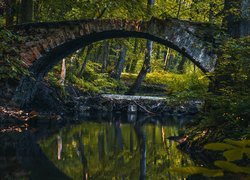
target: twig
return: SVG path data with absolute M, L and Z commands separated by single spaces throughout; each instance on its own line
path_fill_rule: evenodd
M 135 101 L 133 101 L 133 102 L 145 111 L 150 114 L 156 115 L 156 113 L 154 113 L 148 110 L 144 107 Z

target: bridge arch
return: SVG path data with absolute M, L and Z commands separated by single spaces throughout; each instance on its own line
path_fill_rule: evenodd
M 61 22 L 49 23 L 43 23 L 27 24 L 15 26 L 11 29 L 13 32 L 23 37 L 24 41 L 23 43 L 19 45 L 21 59 L 22 59 L 31 73 L 31 77 L 27 77 L 23 78 L 18 88 L 15 98 L 22 107 L 32 101 L 36 91 L 36 83 L 42 80 L 44 76 L 48 73 L 50 69 L 62 59 L 86 45 L 105 39 L 133 37 L 138 38 L 142 38 L 154 41 L 169 47 L 179 52 L 189 58 L 202 70 L 205 72 L 209 72 L 213 71 L 216 63 L 216 56 L 211 48 L 213 45 L 210 41 L 212 37 L 208 38 L 209 34 L 198 24 L 185 21 L 181 21 L 174 19 L 168 19 L 162 20 L 154 18 L 149 21 L 121 20 L 88 20 Z

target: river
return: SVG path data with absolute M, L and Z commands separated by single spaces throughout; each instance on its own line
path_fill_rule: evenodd
M 18 168 L 25 169 L 26 174 L 24 176 L 34 179 L 135 179 L 171 179 L 176 180 L 188 178 L 187 176 L 180 174 L 168 171 L 168 168 L 191 166 L 195 164 L 188 156 L 176 148 L 177 143 L 168 139 L 168 137 L 177 136 L 185 129 L 184 123 L 191 119 L 187 117 L 162 117 L 139 115 L 117 114 L 100 115 L 74 118 L 74 123 L 71 123 L 69 119 L 60 123 L 48 121 L 44 124 L 36 122 L 27 128 L 22 129 L 20 133 L 14 135 L 8 134 L 7 138 L 2 134 L 0 139 L 5 139 L 2 143 L 1 151 L 2 155 L 1 160 L 8 168 L 1 166 L 1 177 L 16 177 L 15 173 L 8 171 L 16 166 L 15 161 L 18 165 Z M 7 145 L 11 138 L 14 138 L 13 142 Z

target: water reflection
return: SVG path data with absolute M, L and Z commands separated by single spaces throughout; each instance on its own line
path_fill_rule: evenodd
M 61 158 L 62 146 L 62 139 L 60 135 L 57 136 L 58 150 L 58 160 L 62 159 Z
M 63 128 L 59 133 L 52 136 L 39 142 L 41 148 L 46 155 L 54 164 L 57 168 L 71 178 L 76 179 L 162 179 L 185 179 L 183 175 L 168 172 L 166 168 L 173 167 L 180 167 L 192 165 L 193 163 L 187 156 L 176 149 L 176 143 L 168 140 L 167 137 L 171 136 L 178 135 L 179 125 L 174 120 L 164 124 L 144 124 L 146 118 L 137 120 L 136 123 L 131 124 L 123 123 L 120 118 L 115 116 L 113 122 L 105 123 L 86 122 L 79 125 L 73 125 Z
M 139 145 L 140 159 L 140 179 L 146 179 L 146 138 L 145 134 L 142 129 L 142 125 L 138 123 L 134 126 L 134 127 L 136 135 L 137 135 Z

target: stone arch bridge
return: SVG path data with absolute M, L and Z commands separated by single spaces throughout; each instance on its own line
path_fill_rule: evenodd
M 36 85 L 49 71 L 56 64 L 62 59 L 86 45 L 102 40 L 112 38 L 119 38 L 132 37 L 149 39 L 167 46 L 183 54 L 196 64 L 203 72 L 211 72 L 214 70 L 216 63 L 216 54 L 214 53 L 215 45 L 215 35 L 220 32 L 207 24 L 195 23 L 168 18 L 163 20 L 155 18 L 148 21 L 111 19 L 99 20 L 92 19 L 86 20 L 78 20 L 76 21 L 33 23 L 14 26 L 8 28 L 12 33 L 22 37 L 23 41 L 15 46 L 26 67 L 29 69 L 30 75 L 29 77 L 24 77 L 20 83 L 15 96 L 15 100 L 22 106 L 26 106 L 30 102 L 31 102 L 36 92 Z

